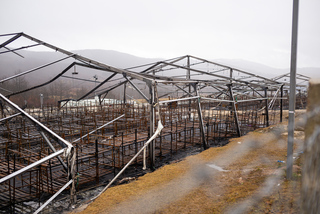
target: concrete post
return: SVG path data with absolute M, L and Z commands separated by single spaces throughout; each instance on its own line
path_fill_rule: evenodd
M 305 139 L 304 158 L 302 174 L 302 186 L 301 190 L 302 206 L 302 213 L 320 213 L 320 160 L 320 79 L 315 80 L 310 80 L 309 92 L 308 93 L 307 122 L 305 128 Z

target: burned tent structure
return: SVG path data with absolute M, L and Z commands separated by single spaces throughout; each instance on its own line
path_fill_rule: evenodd
M 23 33 L 3 34 L 0 38 L 5 38 L 0 47 L 0 57 L 9 54 L 14 54 L 18 57 L 24 57 L 20 50 L 41 46 L 58 54 L 53 60 L 8 77 L 1 78 L 0 83 L 1 116 L 0 123 L 0 209 L 8 209 L 18 211 L 29 209 L 25 201 L 35 200 L 39 202 L 38 210 L 44 203 L 44 198 L 50 198 L 72 184 L 71 192 L 74 197 L 75 191 L 85 185 L 98 185 L 115 176 L 127 166 L 157 168 L 159 160 L 191 147 L 200 147 L 204 149 L 220 144 L 224 139 L 243 135 L 250 131 L 277 123 L 283 119 L 283 109 L 287 108 L 288 84 L 282 76 L 272 79 L 250 73 L 246 71 L 188 55 L 171 59 L 128 68 L 117 68 L 57 47 Z M 39 89 L 54 83 L 63 78 L 81 82 L 91 82 L 91 87 L 76 93 L 70 93 L 69 97 L 60 96 L 59 105 L 47 105 L 42 99 L 40 107 L 27 107 L 23 109 L 10 100 L 17 96 Z M 32 76 L 36 78 L 44 73 L 48 78 L 23 87 L 7 88 L 6 83 L 22 77 Z M 297 101 L 302 108 L 305 106 L 306 84 L 302 82 L 297 90 L 299 94 Z M 109 97 L 110 93 L 120 88 L 122 95 L 115 98 Z M 89 77 L 97 72 L 101 72 L 101 77 L 90 81 Z M 59 68 L 51 69 L 51 65 L 62 64 Z M 68 91 L 58 87 L 63 93 Z M 302 81 L 308 77 L 301 76 Z M 69 91 L 75 90 L 73 86 Z

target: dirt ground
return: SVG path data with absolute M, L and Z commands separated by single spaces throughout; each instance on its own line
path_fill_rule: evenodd
M 293 180 L 285 180 L 287 146 L 287 121 L 283 123 L 254 131 L 242 137 L 231 139 L 227 146 L 211 148 L 196 155 L 190 156 L 179 162 L 164 166 L 129 183 L 110 188 L 90 204 L 85 204 L 72 212 L 74 213 L 176 213 L 300 213 L 300 204 L 299 200 L 301 180 L 301 156 L 304 139 L 303 125 L 297 126 L 295 130 Z M 295 114 L 302 116 L 303 111 Z

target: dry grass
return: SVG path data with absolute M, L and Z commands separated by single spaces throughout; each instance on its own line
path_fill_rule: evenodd
M 223 147 L 211 148 L 197 155 L 191 156 L 180 162 L 164 166 L 152 173 L 147 174 L 131 183 L 110 188 L 86 208 L 82 213 L 242 213 L 265 213 L 274 212 L 299 213 L 298 201 L 301 172 L 299 160 L 294 168 L 294 180 L 289 182 L 284 179 L 285 164 L 277 162 L 277 160 L 286 160 L 286 136 L 280 134 L 284 131 L 283 127 L 287 124 L 280 125 L 254 131 L 240 138 L 231 139 L 229 144 Z M 206 164 L 214 164 L 228 171 L 218 171 L 211 168 Z

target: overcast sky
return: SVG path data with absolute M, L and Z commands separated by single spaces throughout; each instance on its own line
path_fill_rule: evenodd
M 170 58 L 189 54 L 208 59 L 242 59 L 264 64 L 278 68 L 290 68 L 291 28 L 292 24 L 292 10 L 293 0 L 137 0 L 71 0 L 1 0 L 0 27 L 0 34 L 19 32 L 24 32 L 39 39 L 68 50 L 83 49 L 102 49 L 119 51 L 143 57 L 153 57 Z M 320 67 L 320 0 L 304 0 L 300 2 L 299 27 L 298 60 L 298 67 Z

